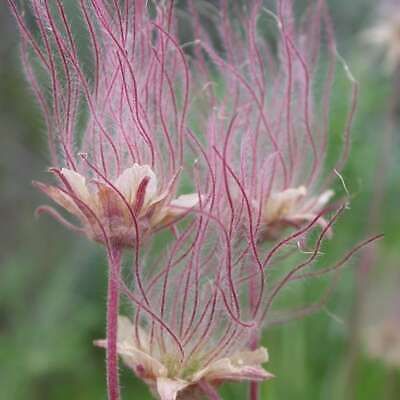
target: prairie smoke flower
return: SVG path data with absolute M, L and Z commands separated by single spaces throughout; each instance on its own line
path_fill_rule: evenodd
M 138 269 L 150 272 L 136 276 L 132 288 L 120 281 L 120 289 L 131 306 L 132 314 L 129 318 L 119 316 L 117 351 L 126 366 L 148 385 L 155 397 L 162 400 L 219 399 L 218 388 L 223 382 L 238 381 L 249 381 L 253 393 L 257 393 L 256 383 L 274 377 L 261 367 L 268 359 L 267 351 L 258 344 L 259 333 L 266 324 L 281 322 L 275 318 L 278 311 L 280 319 L 301 317 L 318 309 L 335 284 L 329 285 L 325 296 L 313 303 L 290 310 L 274 310 L 273 303 L 288 284 L 319 276 L 339 270 L 352 253 L 333 266 L 317 270 L 309 269 L 319 253 L 322 239 L 335 220 L 329 221 L 318 239 L 312 252 L 288 268 L 279 268 L 270 273 L 272 263 L 285 254 L 284 245 L 287 241 L 278 244 L 266 254 L 263 249 L 248 242 L 229 232 L 229 228 L 213 212 L 212 201 L 205 203 L 201 197 L 200 205 L 189 224 L 175 231 L 176 237 L 156 256 L 141 260 Z M 216 189 L 212 184 L 204 197 L 212 199 Z M 100 347 L 109 348 L 106 339 L 94 342 Z M 149 254 L 155 253 L 149 248 Z
M 236 381 L 256 382 L 272 378 L 271 374 L 261 367 L 268 359 L 267 349 L 250 345 L 254 332 L 261 327 L 262 305 L 257 310 L 249 303 L 246 294 L 250 283 L 256 298 L 263 297 L 263 273 L 257 270 L 257 281 L 250 266 L 246 270 L 240 261 L 240 251 L 230 239 L 221 221 L 209 214 L 209 205 L 203 204 L 190 223 L 181 230 L 177 229 L 175 238 L 154 261 L 148 257 L 145 269 L 153 272 L 137 277 L 132 289 L 121 281 L 121 291 L 132 306 L 133 316 L 119 318 L 117 350 L 123 361 L 137 376 L 145 382 L 156 397 L 165 400 L 182 400 L 200 398 L 218 399 L 217 388 L 225 382 Z M 99 346 L 108 348 L 107 339 L 94 342 Z M 246 259 L 251 264 L 251 256 Z
M 329 189 L 336 174 L 340 172 L 348 157 L 350 144 L 349 136 L 357 97 L 357 85 L 347 67 L 337 53 L 331 24 L 324 1 L 315 0 L 304 14 L 303 23 L 298 23 L 294 15 L 292 0 L 275 1 L 276 9 L 266 13 L 262 1 L 249 2 L 246 12 L 223 0 L 212 16 L 204 15 L 195 1 L 189 1 L 197 43 L 194 49 L 195 60 L 193 77 L 197 83 L 197 107 L 199 111 L 195 126 L 201 136 L 191 135 L 193 142 L 201 149 L 205 179 L 214 190 L 210 193 L 210 212 L 222 221 L 235 248 L 233 264 L 248 288 L 243 295 L 251 314 L 258 322 L 249 340 L 250 349 L 255 350 L 258 346 L 260 332 L 263 326 L 301 317 L 320 309 L 338 280 L 332 279 L 324 295 L 313 303 L 289 310 L 275 310 L 274 301 L 288 284 L 314 278 L 329 272 L 339 271 L 349 255 L 332 267 L 313 272 L 312 264 L 320 255 L 321 242 L 332 232 L 332 225 L 344 207 L 340 207 L 332 217 L 326 218 L 327 210 L 336 208 L 329 204 L 334 192 Z M 352 89 L 348 118 L 343 129 L 343 149 L 335 164 L 330 166 L 328 174 L 324 173 L 329 138 L 330 102 L 336 66 L 338 59 L 347 73 Z M 301 246 L 314 226 L 319 226 L 322 230 L 310 250 L 301 254 Z M 202 27 L 205 18 L 210 18 L 218 33 L 217 39 Z M 257 383 L 252 383 L 250 390 L 250 399 L 258 399 Z M 271 42 L 265 32 L 269 27 L 276 28 L 277 34 Z M 216 51 L 215 42 L 220 45 L 223 51 Z M 322 87 L 317 87 L 314 81 L 323 82 Z
M 36 185 L 81 222 L 81 227 L 76 227 L 50 207 L 41 207 L 39 211 L 49 213 L 67 226 L 105 244 L 109 261 L 109 286 L 107 310 L 107 375 L 109 400 L 119 400 L 119 388 L 117 366 L 117 322 L 119 303 L 119 286 L 122 251 L 124 247 L 135 247 L 135 263 L 141 254 L 140 246 L 145 236 L 175 220 L 196 204 L 195 196 L 175 197 L 183 162 L 183 153 L 189 93 L 189 69 L 175 34 L 176 28 L 172 10 L 173 2 L 157 7 L 155 15 L 151 17 L 145 0 L 123 2 L 98 0 L 68 2 L 43 0 L 29 0 L 22 11 L 15 0 L 7 0 L 20 28 L 22 47 L 22 59 L 27 79 L 42 110 L 48 133 L 52 170 L 61 182 L 60 187 L 48 186 L 40 183 Z M 73 22 L 80 21 L 80 29 L 73 30 Z
M 107 351 L 107 379 L 109 400 L 119 400 L 118 353 L 161 400 L 181 400 L 205 396 L 217 400 L 217 385 L 229 380 L 250 380 L 252 400 L 257 398 L 257 381 L 272 377 L 260 365 L 267 360 L 266 350 L 258 346 L 259 333 L 269 317 L 273 301 L 288 283 L 338 270 L 347 258 L 331 268 L 304 272 L 318 256 L 322 240 L 329 232 L 339 212 L 327 222 L 322 215 L 331 196 L 330 180 L 319 184 L 327 143 L 329 101 L 333 78 L 334 42 L 323 0 L 318 0 L 308 13 L 304 27 L 295 26 L 290 0 L 277 1 L 276 19 L 279 32 L 277 51 L 258 35 L 258 19 L 263 12 L 261 0 L 251 3 L 249 15 L 236 15 L 244 28 L 238 30 L 231 21 L 228 0 L 221 1 L 222 19 L 216 24 L 225 53 L 221 56 L 213 47 L 213 41 L 201 26 L 194 2 L 189 0 L 196 33 L 194 75 L 208 95 L 199 97 L 206 115 L 197 112 L 203 136 L 188 135 L 199 156 L 193 179 L 198 192 L 178 197 L 176 193 L 183 162 L 190 75 L 185 56 L 177 40 L 172 1 L 162 3 L 151 18 L 145 0 L 130 1 L 79 0 L 74 5 L 80 14 L 91 55 L 83 61 L 84 49 L 71 31 L 70 10 L 59 0 L 29 0 L 37 33 L 33 34 L 14 0 L 8 0 L 20 27 L 26 74 L 45 116 L 54 173 L 61 182 L 58 187 L 37 183 L 38 187 L 81 222 L 77 228 L 48 206 L 40 209 L 106 246 L 109 262 L 109 284 L 106 339 L 97 343 Z M 317 223 L 323 228 L 312 250 L 302 262 L 273 274 L 268 271 L 282 248 L 304 236 Z M 312 82 L 320 54 L 321 31 L 327 35 L 330 61 L 320 103 L 313 101 Z M 170 224 L 174 224 L 174 235 L 158 259 L 154 261 L 151 241 L 145 242 L 148 258 L 144 260 L 143 238 Z M 133 290 L 128 287 L 120 274 L 122 249 L 134 247 Z M 119 297 L 121 290 L 132 304 L 133 315 L 129 320 L 122 317 L 118 327 Z M 276 239 L 287 226 L 298 228 L 291 236 L 269 246 L 260 245 L 260 239 Z M 335 169 L 340 169 L 348 154 L 351 113 L 344 131 L 344 152 Z M 215 95 L 210 81 L 215 69 L 225 88 L 223 96 Z M 295 315 L 303 315 L 318 308 L 319 302 L 291 312 Z M 186 225 L 175 222 L 190 209 L 194 217 Z M 48 86 L 42 82 L 42 75 L 48 76 Z
M 139 344 L 135 336 L 135 328 L 130 320 L 125 317 L 119 317 L 119 323 L 118 352 L 125 364 L 141 379 L 147 384 L 155 396 L 163 400 L 187 400 L 197 398 L 225 382 L 234 381 L 262 381 L 274 377 L 260 366 L 269 360 L 266 348 L 262 348 L 252 351 L 239 351 L 231 356 L 225 356 L 209 362 L 207 366 L 202 365 L 202 355 L 199 351 L 183 361 L 178 354 L 168 354 L 160 343 L 155 343 L 151 349 L 151 338 L 149 334 L 139 328 L 138 335 L 140 342 Z M 102 348 L 107 346 L 107 340 L 99 340 L 94 343 Z
M 222 1 L 221 20 L 216 24 L 219 28 L 219 38 L 224 50 L 222 55 L 215 50 L 211 38 L 201 27 L 199 16 L 193 1 L 191 6 L 198 18 L 194 28 L 201 40 L 196 53 L 197 60 L 196 77 L 203 95 L 199 95 L 199 110 L 204 109 L 206 114 L 199 122 L 206 137 L 207 168 L 212 169 L 217 188 L 221 193 L 216 195 L 217 206 L 232 230 L 251 225 L 252 234 L 260 241 L 278 239 L 287 227 L 302 228 L 315 219 L 314 225 L 326 226 L 325 214 L 334 193 L 329 189 L 335 169 L 339 172 L 348 155 L 349 145 L 349 130 L 354 110 L 357 88 L 354 84 L 352 104 L 347 125 L 343 128 L 344 136 L 343 153 L 328 176 L 323 175 L 324 162 L 327 150 L 330 101 L 336 58 L 336 50 L 329 18 L 323 1 L 316 1 L 305 14 L 305 24 L 296 24 L 291 1 L 278 1 L 275 13 L 266 14 L 261 1 L 255 1 L 249 7 L 249 15 L 233 16 L 227 1 Z M 278 43 L 270 43 L 259 34 L 260 28 L 267 23 L 278 30 Z M 322 71 L 324 75 L 324 85 L 317 97 L 313 89 L 313 78 Z M 329 61 L 326 68 L 320 68 L 319 60 L 323 55 Z M 324 34 L 328 49 L 321 48 L 321 38 Z M 235 27 L 234 20 L 240 20 L 243 30 Z M 208 59 L 212 60 L 213 66 L 209 67 Z M 216 75 L 215 83 L 209 78 Z
M 37 36 L 25 21 L 14 1 L 10 0 L 10 4 L 19 25 L 22 39 L 22 54 L 26 75 L 45 117 L 48 131 L 52 166 L 51 170 L 61 181 L 61 188 L 38 184 L 41 189 L 80 221 L 84 232 L 92 239 L 104 243 L 108 241 L 124 247 L 133 247 L 138 239 L 168 223 L 185 212 L 172 207 L 177 199 L 179 206 L 190 208 L 196 204 L 195 196 L 175 199 L 182 168 L 184 140 L 189 91 L 189 72 L 183 53 L 174 37 L 175 24 L 173 19 L 171 5 L 159 8 L 156 17 L 150 18 L 145 1 L 138 1 L 116 7 L 101 0 L 71 2 L 68 7 L 58 0 L 53 4 L 48 1 L 30 0 L 28 9 L 34 18 Z M 70 18 L 73 12 L 80 12 L 86 41 L 76 39 L 70 25 Z M 43 206 L 39 211 L 48 212 L 70 227 L 74 227 L 52 209 Z M 43 76 L 49 77 L 45 83 Z

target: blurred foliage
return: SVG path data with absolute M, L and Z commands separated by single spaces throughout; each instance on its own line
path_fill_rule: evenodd
M 38 111 L 23 78 L 17 52 L 18 40 L 14 22 L 4 6 L 0 10 L 0 169 L 1 200 L 0 205 L 0 400 L 105 399 L 105 368 L 103 351 L 92 346 L 93 339 L 104 337 L 106 268 L 104 254 L 99 247 L 71 234 L 49 219 L 34 220 L 34 210 L 44 199 L 29 185 L 32 179 L 47 180 L 46 169 L 48 161 L 44 128 Z M 368 234 L 372 200 L 378 187 L 384 191 L 380 224 L 374 228 L 385 231 L 386 240 L 379 244 L 381 255 L 395 254 L 395 262 L 399 263 L 400 217 L 398 210 L 400 187 L 398 183 L 400 151 L 400 131 L 397 126 L 389 153 L 382 154 L 387 127 L 388 100 L 399 87 L 395 87 L 359 40 L 359 31 L 373 14 L 368 0 L 335 0 L 330 2 L 339 40 L 339 48 L 360 84 L 358 110 L 352 134 L 352 154 L 343 176 L 352 196 L 351 209 L 347 211 L 335 228 L 335 239 L 324 246 L 332 262 Z M 391 371 L 380 362 L 366 358 L 358 344 L 351 341 L 351 330 L 355 307 L 355 273 L 360 257 L 354 257 L 342 274 L 339 286 L 322 311 L 303 320 L 269 328 L 263 340 L 270 352 L 271 360 L 267 367 L 277 378 L 262 385 L 262 399 L 275 400 L 351 399 L 374 400 L 381 396 L 394 400 L 399 398 L 394 386 L 400 379 L 399 371 Z M 349 82 L 340 70 L 333 97 L 333 112 L 331 118 L 331 148 L 334 153 L 341 144 L 340 139 L 349 97 Z M 149 391 L 126 368 L 121 368 L 123 391 L 127 398 L 150 399 Z M 325 282 L 321 279 L 296 289 L 296 298 L 300 302 L 310 300 Z M 223 390 L 225 400 L 243 399 L 246 388 L 240 385 L 228 385 Z M 389 266 L 380 255 L 378 268 L 384 273 Z M 343 188 L 338 180 L 336 190 L 343 194 Z M 382 165 L 382 156 L 389 160 Z

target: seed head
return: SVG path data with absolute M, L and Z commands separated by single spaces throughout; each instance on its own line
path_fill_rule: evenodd
M 189 93 L 189 71 L 186 60 L 176 38 L 176 26 L 172 10 L 173 2 L 156 7 L 156 12 L 152 17 L 144 0 L 119 4 L 99 0 L 68 2 L 41 0 L 28 0 L 23 12 L 14 0 L 8 0 L 18 23 L 22 41 L 22 57 L 27 79 L 43 112 L 48 132 L 52 171 L 60 180 L 60 188 L 40 184 L 36 185 L 81 222 L 81 226 L 73 229 L 84 231 L 91 239 L 101 242 L 112 241 L 119 245 L 133 247 L 136 240 L 173 221 L 184 213 L 183 208 L 189 204 L 189 209 L 196 204 L 195 196 L 175 198 L 182 170 L 184 141 Z M 48 207 L 43 207 L 38 211 L 45 211 L 72 228 L 56 211 Z M 180 210 L 174 208 L 174 200 L 181 206 Z
M 329 190 L 334 172 L 327 176 L 323 170 L 327 151 L 330 97 L 337 53 L 324 1 L 316 1 L 304 15 L 304 23 L 297 23 L 294 14 L 292 1 L 277 1 L 275 10 L 265 11 L 261 1 L 251 2 L 244 15 L 224 1 L 219 13 L 219 21 L 212 21 L 218 28 L 218 39 L 223 48 L 222 52 L 216 51 L 209 34 L 203 30 L 199 22 L 195 29 L 201 40 L 197 50 L 194 78 L 199 82 L 199 110 L 205 110 L 198 122 L 207 138 L 204 150 L 206 161 L 205 171 L 209 171 L 216 186 L 215 209 L 225 220 L 231 231 L 248 229 L 258 242 L 275 240 L 282 237 L 289 227 L 300 229 L 316 218 L 315 226 L 325 227 L 327 223 L 325 216 L 334 191 Z M 338 170 L 348 156 L 348 125 L 344 130 L 344 143 L 343 156 L 338 159 Z M 317 94 L 314 90 L 314 81 L 321 70 L 325 73 L 323 88 Z M 275 30 L 275 41 L 269 41 L 261 28 L 265 25 Z M 319 60 L 324 56 L 329 61 L 327 69 L 319 69 Z M 203 16 L 192 1 L 192 8 L 199 21 Z M 322 36 L 327 45 L 322 47 Z M 239 27 L 234 21 L 241 21 Z
M 271 379 L 273 375 L 264 370 L 261 365 L 268 361 L 268 353 L 264 347 L 253 351 L 239 351 L 231 356 L 218 358 L 205 364 L 203 360 L 205 355 L 200 351 L 193 354 L 190 358 L 183 360 L 179 353 L 173 354 L 167 352 L 164 344 L 155 342 L 151 345 L 151 334 L 138 327 L 137 333 L 140 343 L 135 337 L 135 327 L 127 317 L 120 317 L 118 327 L 119 334 L 118 339 L 118 352 L 124 362 L 135 374 L 147 384 L 156 397 L 162 400 L 187 400 L 197 398 L 207 387 L 214 388 L 227 381 L 260 381 Z M 101 347 L 106 347 L 107 340 L 99 340 L 94 343 Z

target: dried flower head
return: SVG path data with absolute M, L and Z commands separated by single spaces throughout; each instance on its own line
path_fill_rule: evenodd
M 261 298 L 265 297 L 263 272 L 252 266 L 254 262 L 251 256 L 241 259 L 241 250 L 230 237 L 222 222 L 209 213 L 209 204 L 200 199 L 200 206 L 189 224 L 175 229 L 175 239 L 165 242 L 160 255 L 149 248 L 147 257 L 139 259 L 133 270 L 135 281 L 132 287 L 119 280 L 120 289 L 132 307 L 133 315 L 129 318 L 119 317 L 117 351 L 125 363 L 141 379 L 146 382 L 156 397 L 166 400 L 201 398 L 207 396 L 214 399 L 220 384 L 230 381 L 258 381 L 271 378 L 271 374 L 263 370 L 261 364 L 268 360 L 266 350 L 252 344 L 253 337 L 262 324 L 262 309 Z M 258 301 L 257 308 L 249 301 L 249 289 Z M 108 338 L 95 344 L 109 349 Z M 247 264 L 244 269 L 242 261 Z
M 162 400 L 186 400 L 198 398 L 197 395 L 206 394 L 223 383 L 230 381 L 262 381 L 274 377 L 262 368 L 262 364 L 268 361 L 268 353 L 264 347 L 253 351 L 240 351 L 230 356 L 224 356 L 208 362 L 205 366 L 202 362 L 204 355 L 200 351 L 193 354 L 190 358 L 183 360 L 179 353 L 173 354 L 166 352 L 165 347 L 162 342 L 150 344 L 153 338 L 140 327 L 137 333 L 140 343 L 136 338 L 134 325 L 127 317 L 120 317 L 118 327 L 118 352 L 124 362 L 135 374 L 147 384 L 156 397 Z M 95 341 L 97 346 L 106 347 L 107 344 L 105 340 Z
M 123 6 L 100 0 L 70 2 L 66 5 L 60 1 L 30 0 L 23 14 L 14 1 L 10 0 L 10 4 L 19 25 L 22 39 L 22 55 L 27 78 L 45 117 L 49 138 L 52 166 L 51 170 L 60 180 L 60 188 L 40 184 L 36 185 L 82 223 L 76 230 L 84 231 L 90 238 L 100 242 L 113 242 L 121 246 L 133 247 L 141 237 L 171 222 L 185 213 L 182 207 L 179 211 L 174 207 L 174 200 L 187 211 L 197 203 L 195 195 L 175 199 L 182 168 L 185 130 L 189 91 L 189 70 L 183 53 L 175 37 L 175 23 L 172 11 L 173 3 L 158 7 L 155 15 L 151 17 L 145 1 L 126 2 Z M 82 38 L 72 30 L 72 17 L 76 12 L 80 15 Z M 48 212 L 69 227 L 74 227 L 53 209 L 42 207 L 39 211 Z M 27 22 L 33 16 L 34 25 Z
M 75 226 L 51 207 L 41 207 L 38 212 L 47 212 L 68 227 L 104 244 L 107 250 L 109 270 L 107 313 L 107 379 L 109 400 L 119 400 L 117 340 L 117 321 L 119 305 L 119 285 L 122 251 L 126 246 L 135 248 L 135 264 L 141 253 L 141 243 L 149 234 L 175 221 L 198 203 L 199 195 L 187 195 L 180 197 L 176 195 L 183 164 L 184 140 L 189 99 L 190 74 L 184 54 L 177 40 L 172 1 L 161 2 L 151 14 L 146 0 L 129 1 L 85 0 L 70 1 L 28 0 L 22 5 L 15 0 L 8 0 L 21 34 L 21 54 L 26 76 L 35 97 L 43 113 L 47 129 L 52 169 L 60 182 L 58 187 L 35 183 L 39 188 L 80 222 L 80 226 Z
M 305 23 L 297 25 L 291 0 L 277 0 L 275 12 L 265 12 L 261 0 L 253 0 L 244 14 L 223 0 L 213 16 L 218 33 L 216 38 L 201 26 L 199 13 L 193 0 L 188 1 L 195 36 L 194 47 L 193 78 L 199 85 L 198 107 L 193 119 L 202 134 L 188 134 L 198 157 L 192 181 L 197 193 L 177 197 L 177 186 L 182 169 L 191 76 L 185 54 L 178 42 L 172 0 L 158 4 L 154 15 L 148 12 L 146 0 L 129 1 L 79 0 L 70 9 L 60 0 L 32 0 L 28 2 L 36 30 L 34 35 L 14 0 L 8 0 L 21 29 L 25 71 L 46 119 L 54 175 L 61 181 L 58 187 L 36 183 L 39 188 L 81 223 L 77 228 L 49 207 L 41 207 L 66 225 L 106 245 L 110 265 L 106 339 L 96 343 L 107 350 L 107 376 L 109 400 L 119 400 L 118 354 L 161 400 L 185 400 L 204 397 L 218 399 L 217 386 L 226 381 L 247 380 L 253 383 L 273 377 L 261 367 L 268 358 L 266 350 L 258 345 L 260 333 L 266 322 L 271 322 L 270 311 L 275 299 L 288 284 L 338 270 L 357 248 L 333 266 L 316 271 L 311 268 L 341 209 L 329 220 L 323 215 L 332 196 L 330 175 L 326 180 L 322 173 L 328 143 L 329 102 L 333 79 L 336 51 L 324 0 L 316 0 L 305 16 Z M 316 224 L 322 228 L 309 252 L 300 252 L 282 267 L 270 269 L 283 258 L 289 261 L 290 253 Z M 173 235 L 154 251 L 150 240 L 143 249 L 141 239 L 170 224 L 174 224 Z M 313 83 L 321 53 L 329 60 L 319 101 L 314 100 Z M 127 285 L 121 272 L 122 248 L 134 247 L 132 270 L 133 285 Z M 74 11 L 80 12 L 86 39 L 84 48 L 71 30 L 71 16 Z M 323 304 L 324 298 L 287 312 L 285 316 L 298 317 L 314 311 Z M 344 153 L 335 167 L 339 171 L 349 152 L 349 130 L 354 110 L 354 100 L 344 132 Z M 264 18 L 277 29 L 278 38 L 271 43 L 260 31 Z M 131 303 L 132 316 L 118 318 L 121 291 Z M 175 223 L 190 210 L 193 216 L 185 225 Z M 325 35 L 329 50 L 325 54 L 321 48 L 321 35 Z M 90 50 L 89 62 L 83 55 L 87 46 Z M 221 44 L 223 52 L 216 51 L 215 40 Z M 284 237 L 287 227 L 294 228 Z M 219 83 L 224 90 L 214 90 Z
M 200 82 L 199 108 L 207 114 L 198 122 L 207 138 L 205 152 L 207 156 L 207 169 L 212 169 L 218 192 L 216 196 L 217 206 L 232 230 L 250 226 L 258 241 L 279 239 L 288 227 L 302 228 L 316 218 L 316 225 L 326 227 L 325 215 L 334 192 L 329 189 L 335 169 L 339 172 L 348 155 L 349 147 L 349 129 L 354 109 L 350 109 L 348 123 L 343 130 L 343 153 L 329 175 L 324 174 L 324 163 L 327 152 L 330 106 L 330 100 L 337 54 L 329 18 L 323 1 L 316 1 L 305 14 L 303 23 L 297 23 L 291 1 L 277 1 L 275 12 L 266 12 L 261 1 L 255 1 L 248 5 L 247 15 L 240 12 L 223 0 L 220 12 L 220 21 L 213 22 L 218 28 L 218 39 L 224 48 L 222 53 L 215 51 L 214 39 L 201 26 L 199 12 L 192 1 L 193 14 L 197 15 L 196 34 L 202 39 L 197 47 L 196 79 Z M 277 38 L 270 42 L 263 31 L 267 26 L 277 30 Z M 317 75 L 320 82 L 322 72 L 324 85 L 316 95 L 313 82 Z M 327 67 L 321 67 L 319 60 L 323 57 L 328 60 Z M 354 85 L 353 107 L 357 89 Z M 328 46 L 321 47 L 322 37 Z M 240 27 L 235 25 L 235 21 L 240 21 Z
M 266 350 L 258 345 L 259 335 L 266 323 L 279 323 L 283 320 L 302 316 L 317 310 L 331 292 L 336 280 L 329 284 L 325 295 L 312 303 L 283 310 L 273 307 L 275 300 L 289 284 L 335 272 L 339 272 L 344 263 L 362 244 L 333 266 L 315 270 L 311 267 L 319 252 L 322 240 L 335 220 L 328 221 L 310 254 L 304 254 L 301 260 L 296 259 L 286 267 L 273 268 L 280 256 L 287 256 L 285 245 L 289 243 L 288 237 L 265 253 L 263 246 L 256 246 L 249 234 L 249 242 L 238 238 L 213 212 L 212 200 L 204 202 L 202 198 L 189 224 L 175 229 L 175 239 L 165 242 L 161 253 L 156 254 L 150 247 L 147 257 L 139 259 L 132 272 L 135 279 L 131 286 L 119 279 L 120 289 L 131 306 L 132 316 L 119 318 L 117 346 L 117 352 L 128 367 L 147 384 L 156 397 L 165 400 L 181 400 L 203 398 L 218 399 L 218 387 L 224 382 L 245 380 L 254 383 L 273 377 L 261 367 L 268 359 Z M 204 190 L 206 200 L 211 199 L 216 188 L 212 185 L 208 192 Z M 108 349 L 109 337 L 95 343 Z M 298 232 L 289 239 L 291 243 L 302 233 Z

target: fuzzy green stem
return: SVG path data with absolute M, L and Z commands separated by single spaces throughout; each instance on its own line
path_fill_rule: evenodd
M 118 248 L 112 248 L 108 255 L 109 268 L 108 279 L 107 319 L 107 343 L 106 354 L 107 376 L 107 382 L 108 400 L 119 400 L 120 398 L 118 367 L 117 338 L 118 323 L 119 303 L 119 282 L 121 263 L 121 250 Z

